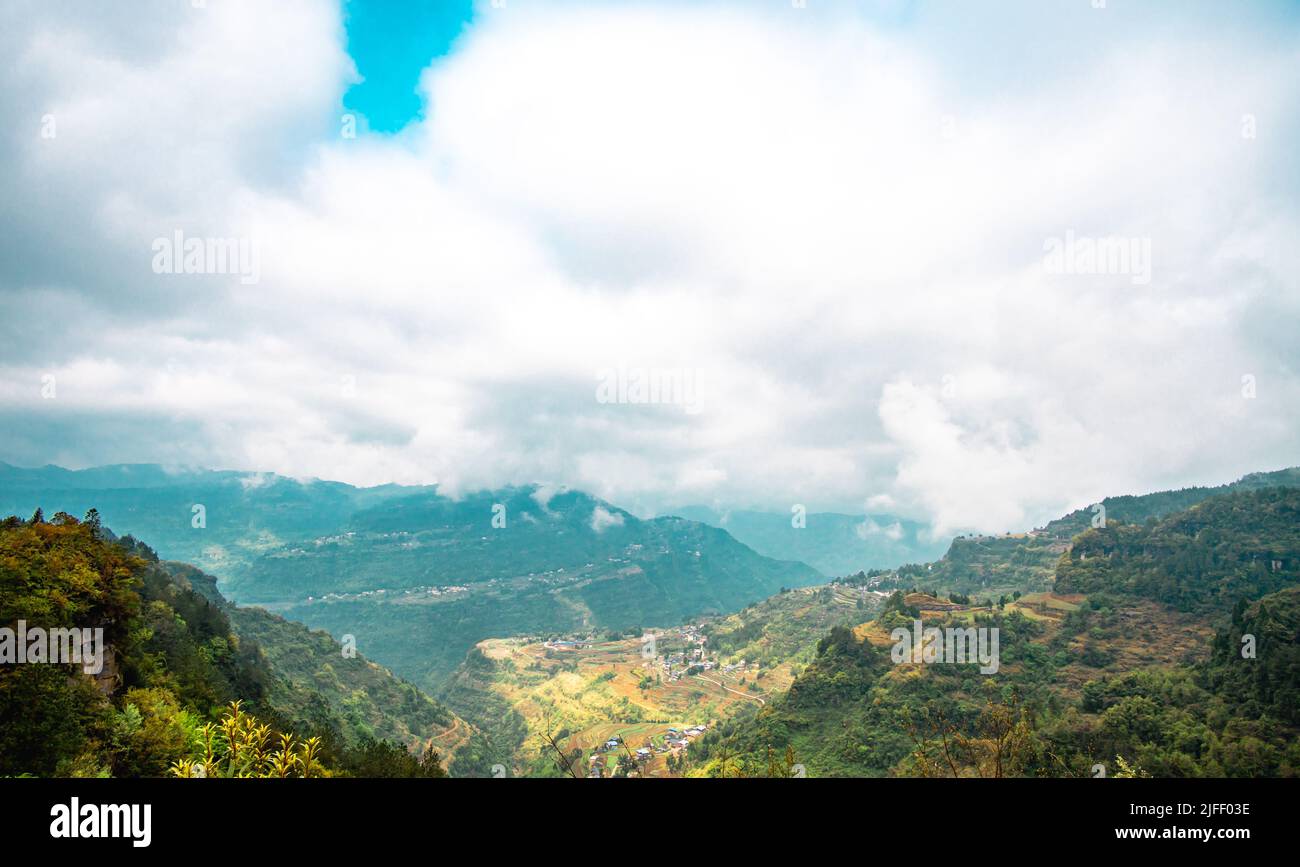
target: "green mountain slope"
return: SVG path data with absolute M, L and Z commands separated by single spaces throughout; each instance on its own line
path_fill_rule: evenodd
M 259 608 L 234 606 L 221 596 L 214 577 L 186 564 L 167 562 L 158 565 L 178 587 L 192 589 L 221 608 L 239 641 L 253 644 L 274 677 L 266 685 L 266 701 L 280 713 L 294 719 L 317 720 L 336 729 L 345 743 L 353 747 L 365 739 L 389 740 L 418 749 L 434 745 L 445 757 L 470 736 L 471 730 L 448 709 L 360 653 L 345 654 L 340 643 L 325 631 L 315 631 Z
M 1187 611 L 1226 611 L 1243 598 L 1252 599 L 1295 583 L 1300 577 L 1300 507 L 1295 488 L 1267 488 L 1221 495 L 1158 521 L 1153 518 L 1141 526 L 1109 522 L 1106 528 L 1088 529 L 1075 538 L 1071 550 L 1061 558 L 1056 575 L 1056 588 L 1063 593 L 1105 593 L 1151 599 Z
M 884 589 L 905 589 L 917 585 L 974 595 L 994 597 L 1017 590 L 1024 592 L 1051 589 L 1058 559 L 1068 548 L 1074 536 L 1088 529 L 1102 514 L 1090 507 L 1072 512 L 1036 530 L 1000 536 L 958 536 L 942 559 L 933 563 L 910 564 L 894 570 L 873 570 L 872 575 Z M 1133 496 L 1108 497 L 1102 501 L 1107 522 L 1139 524 L 1187 509 L 1207 499 L 1225 493 L 1283 487 L 1300 487 L 1300 467 L 1249 475 L 1233 483 L 1212 487 L 1198 487 Z
M 706 622 L 701 630 L 708 640 L 707 646 L 725 660 L 740 659 L 770 667 L 786 662 L 808 663 L 813 658 L 818 641 L 835 626 L 851 626 L 869 618 L 878 605 L 878 598 L 861 590 L 840 585 L 824 585 L 816 587 L 788 590 L 728 616 Z
M 816 658 L 783 695 L 747 716 L 720 726 L 693 749 L 693 773 L 707 775 L 763 775 L 784 772 L 786 751 L 812 775 L 1071 776 L 1146 774 L 1157 776 L 1292 776 L 1300 774 L 1300 720 L 1295 709 L 1300 689 L 1300 632 L 1297 627 L 1300 489 L 1247 485 L 1234 492 L 1195 498 L 1197 505 L 1157 520 L 1157 508 L 1133 514 L 1149 520 L 1140 527 L 1117 522 L 1079 534 L 1053 576 L 1056 593 L 1025 593 L 1012 602 L 987 607 L 899 593 L 876 620 L 852 630 L 837 626 L 819 643 Z M 981 674 L 976 664 L 894 662 L 892 628 L 909 626 L 918 614 L 926 627 L 999 629 L 1000 667 L 996 674 Z M 1243 652 L 1246 634 L 1253 636 L 1254 656 Z
M 20 620 L 32 627 L 103 627 L 107 649 L 103 671 L 93 678 L 66 664 L 34 664 L 0 667 L 0 774 L 137 776 L 166 774 L 176 762 L 202 756 L 202 725 L 228 718 L 228 704 L 240 700 L 244 721 L 252 714 L 275 730 L 318 739 L 313 759 L 328 773 L 428 775 L 441 771 L 407 753 L 407 745 L 441 746 L 441 735 L 463 725 L 443 707 L 362 658 L 344 660 L 337 642 L 261 612 L 240 612 L 221 601 L 211 577 L 189 567 L 161 563 L 150 549 L 129 537 L 117 541 L 94 520 L 82 522 L 60 513 L 52 522 L 6 519 L 0 526 L 0 625 L 13 629 Z

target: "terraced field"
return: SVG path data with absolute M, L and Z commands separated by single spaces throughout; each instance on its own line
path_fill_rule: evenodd
M 770 668 L 749 667 L 727 672 L 717 668 L 692 674 L 668 675 L 662 667 L 663 656 L 686 651 L 686 644 L 673 632 L 666 631 L 658 637 L 656 658 L 643 658 L 641 640 L 636 638 L 567 647 L 518 639 L 492 639 L 479 643 L 478 650 L 493 664 L 489 688 L 525 720 L 528 734 L 516 760 L 516 772 L 529 774 L 555 771 L 556 757 L 542 736 L 554 735 L 566 754 L 580 753 L 581 761 L 573 766 L 582 774 L 587 771 L 591 754 L 612 737 L 622 737 L 629 752 L 644 747 L 662 748 L 670 727 L 680 730 L 729 718 L 742 708 L 760 705 L 769 694 L 785 690 L 794 679 L 789 661 Z M 657 752 L 640 770 L 647 776 L 669 776 L 668 752 Z M 612 750 L 601 763 L 612 768 L 622 750 Z
M 1062 649 L 1067 654 L 1057 672 L 1057 685 L 1063 695 L 1076 698 L 1086 681 L 1096 678 L 1100 666 L 1119 673 L 1154 665 L 1169 665 L 1192 662 L 1207 655 L 1207 645 L 1214 631 L 1204 620 L 1152 601 L 1128 599 L 1121 605 L 1107 611 L 1100 624 L 1087 631 L 1069 636 Z M 1069 615 L 1092 607 L 1085 594 L 1028 593 L 1002 608 L 1004 614 L 1018 613 L 1046 628 L 1034 643 L 1053 647 Z M 928 624 L 958 625 L 973 624 L 977 615 L 990 614 L 991 608 L 954 605 L 926 594 L 906 594 L 905 603 L 921 608 L 921 620 Z M 888 629 L 873 621 L 854 628 L 855 637 L 880 647 L 891 647 L 895 643 Z M 1096 649 L 1104 646 L 1104 653 L 1098 656 Z

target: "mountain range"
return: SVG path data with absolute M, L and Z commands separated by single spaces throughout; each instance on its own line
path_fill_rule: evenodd
M 5 772 L 154 774 L 187 743 L 197 719 L 229 721 L 234 699 L 278 729 L 322 740 L 324 766 L 339 774 L 484 776 L 499 764 L 527 774 L 772 775 L 1043 776 L 1245 776 L 1300 775 L 1300 468 L 1252 474 L 1224 486 L 1112 497 L 1023 533 L 956 537 L 938 560 L 887 565 L 923 537 L 925 528 L 880 516 L 809 515 L 803 532 L 782 515 L 700 511 L 645 520 L 582 492 L 525 486 L 446 498 L 434 488 L 359 488 L 272 476 L 128 466 L 77 471 L 0 467 L 0 511 L 35 517 L 6 519 L 1 530 L 4 621 L 80 610 L 111 626 L 120 647 L 103 701 L 70 680 L 6 671 L 0 689 Z M 999 631 L 1001 658 L 993 674 L 972 664 L 930 665 L 893 659 L 894 630 L 927 627 Z M 835 537 L 822 564 L 864 564 L 831 580 L 811 565 L 765 556 L 734 537 L 732 529 L 771 553 L 817 555 L 806 540 Z M 602 754 L 611 739 L 637 738 L 647 759 Z M 878 548 L 857 548 L 863 523 L 895 529 Z M 675 745 L 689 722 L 690 749 Z
M 703 506 L 689 506 L 671 510 L 671 514 L 724 529 L 741 542 L 768 557 L 806 562 L 827 576 L 846 575 L 860 570 L 929 561 L 940 557 L 948 547 L 950 539 L 933 537 L 929 525 L 886 514 L 854 515 L 831 513 L 784 514 L 750 510 L 721 511 Z
M 70 471 L 59 468 L 25 469 L 0 465 L 0 514 L 30 514 L 36 507 L 78 515 L 94 507 L 107 527 L 148 540 L 165 558 L 192 563 L 218 576 L 222 594 L 242 604 L 256 604 L 337 636 L 351 635 L 367 653 L 435 693 L 476 642 L 497 635 L 558 633 L 582 629 L 630 630 L 649 623 L 673 623 L 694 615 L 735 610 L 783 588 L 816 584 L 825 578 L 809 565 L 761 556 L 720 529 L 674 516 L 644 520 L 583 492 L 529 486 L 473 493 L 454 499 L 429 488 L 357 488 L 336 482 L 298 481 L 275 475 L 176 470 L 146 464 Z

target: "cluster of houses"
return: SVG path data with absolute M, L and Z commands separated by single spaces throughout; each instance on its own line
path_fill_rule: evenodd
M 697 625 L 689 624 L 677 630 L 678 636 L 688 645 L 686 650 L 664 655 L 658 658 L 658 662 L 667 682 L 676 682 L 690 673 L 717 670 L 724 674 L 735 675 L 757 672 L 760 667 L 759 662 L 749 662 L 743 658 L 734 663 L 722 664 L 706 649 L 707 638 L 701 632 Z
M 589 640 L 573 639 L 575 640 L 560 640 L 548 640 L 544 642 L 544 647 L 548 649 L 570 650 L 579 649 L 591 646 L 593 642 Z
M 350 543 L 355 535 L 354 531 L 333 535 L 319 538 L 312 540 L 315 547 L 322 547 L 328 545 L 334 545 Z M 301 547 L 294 550 L 302 551 Z
M 670 727 L 660 744 L 650 740 L 645 741 L 645 745 L 633 751 L 632 755 L 638 765 L 643 765 L 657 756 L 671 753 L 676 754 L 687 748 L 692 741 L 707 732 L 708 724 L 700 724 L 684 728 Z M 607 765 L 612 768 L 617 762 L 617 758 L 608 758 L 611 753 L 616 757 L 623 754 L 622 750 L 624 742 L 621 736 L 615 735 L 597 747 L 594 753 L 590 755 L 587 776 L 591 778 L 600 778 L 605 776 L 605 769 Z
M 660 657 L 660 665 L 665 677 L 668 682 L 677 682 L 693 669 L 708 671 L 716 667 L 716 662 L 708 657 L 703 648 L 696 648 L 688 652 L 678 652 Z
M 682 639 L 686 644 L 702 647 L 706 644 L 707 638 L 702 632 L 699 625 L 690 623 L 678 627 L 677 631 L 678 637 Z
M 547 570 L 540 572 L 528 572 L 525 577 L 528 579 L 548 579 L 554 577 L 560 577 L 565 573 L 565 569 L 561 567 L 555 569 Z M 588 567 L 593 564 L 587 564 Z
M 706 671 L 715 668 L 717 664 L 710 656 L 705 647 L 707 639 L 696 624 L 687 624 L 676 628 L 677 636 L 686 646 L 686 650 L 660 656 L 657 660 L 667 682 L 677 682 L 693 668 Z
M 402 598 L 416 596 L 437 596 L 468 592 L 469 588 L 465 585 L 447 585 L 445 586 L 422 586 L 392 590 L 384 589 L 378 589 L 363 591 L 356 593 L 347 593 L 331 592 L 318 598 L 309 595 L 306 600 L 309 604 L 317 601 L 325 602 L 344 601 L 371 598 Z
M 701 724 L 692 726 L 680 731 L 676 728 L 669 728 L 665 740 L 666 751 L 679 751 L 686 748 L 692 740 L 706 732 L 707 724 Z

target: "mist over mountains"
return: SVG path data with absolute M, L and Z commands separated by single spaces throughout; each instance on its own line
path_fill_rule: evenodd
M 654 774 L 782 775 L 770 755 L 797 755 L 818 775 L 943 775 L 926 744 L 901 736 L 916 708 L 940 708 L 974 732 L 998 715 L 1035 713 L 1048 724 L 1022 730 L 1016 772 L 1058 774 L 1089 766 L 1092 738 L 1164 776 L 1192 768 L 1228 774 L 1287 772 L 1295 764 L 1286 746 L 1295 722 L 1281 710 L 1293 693 L 1294 641 L 1281 634 L 1293 619 L 1299 468 L 1253 473 L 1225 485 L 1110 497 L 1027 531 L 930 541 L 927 526 L 888 515 L 791 514 L 685 508 L 647 520 L 584 492 L 527 485 L 446 498 L 433 487 L 369 487 L 258 474 L 126 465 L 77 470 L 0 466 L 0 512 L 22 516 L 40 509 L 53 525 L 9 519 L 14 540 L 50 537 L 93 547 L 100 521 L 116 535 L 151 541 L 161 557 L 133 538 L 120 543 L 147 559 L 143 593 L 185 613 L 177 622 L 150 608 L 154 644 L 185 678 L 238 650 L 247 686 L 200 686 L 206 696 L 247 691 L 261 711 L 305 732 L 326 732 L 335 761 L 367 773 L 417 766 L 371 741 L 372 734 L 415 749 L 436 749 L 457 775 L 485 775 L 501 763 L 531 774 L 556 772 L 536 740 L 556 725 L 573 751 L 589 751 L 612 731 L 646 731 Z M 1016 690 L 999 700 L 965 669 L 915 676 L 884 661 L 888 629 L 923 617 L 929 622 L 996 626 L 1004 633 L 1002 678 Z M 1147 712 L 1130 697 L 1135 677 L 1175 713 L 1189 713 L 1209 747 L 1140 739 L 1136 730 L 1118 730 L 1111 708 Z M 1250 628 L 1265 617 L 1269 667 L 1253 687 L 1226 652 L 1225 630 Z M 663 715 L 722 727 L 663 765 L 673 734 Z M 971 746 L 956 774 L 987 775 L 986 757 Z M 188 620 L 212 621 L 211 637 L 174 631 Z M 1243 690 L 1259 697 L 1252 703 L 1212 709 Z M 1164 648 L 1153 656 L 1133 630 L 1139 626 Z M 647 658 L 640 643 L 649 631 L 665 642 Z M 1049 750 L 1060 750 L 1065 766 L 1040 764 Z M 81 525 L 69 516 L 93 511 L 98 516 Z
M 738 540 L 767 556 L 804 561 L 828 576 L 845 575 L 859 570 L 893 566 L 936 559 L 948 548 L 950 538 L 931 538 L 929 525 L 885 514 L 853 515 L 834 513 L 786 514 L 749 510 L 720 511 L 706 506 L 687 506 L 670 511 L 675 515 L 725 529 Z
M 217 576 L 223 593 L 236 602 L 261 605 L 337 635 L 354 634 L 365 651 L 433 690 L 477 641 L 496 635 L 598 629 L 636 629 L 643 625 L 673 623 L 697 614 L 726 612 L 760 600 L 782 588 L 820 583 L 825 577 L 807 564 L 761 556 L 722 530 L 694 521 L 669 517 L 646 520 L 584 493 L 531 486 L 476 493 L 454 500 L 430 488 L 383 487 L 363 489 L 336 482 L 301 482 L 272 474 L 179 471 L 132 465 L 73 472 L 54 467 L 30 470 L 0 466 L 0 512 L 27 515 L 39 508 L 79 515 L 94 507 L 115 531 L 149 540 L 165 558 L 190 562 Z

